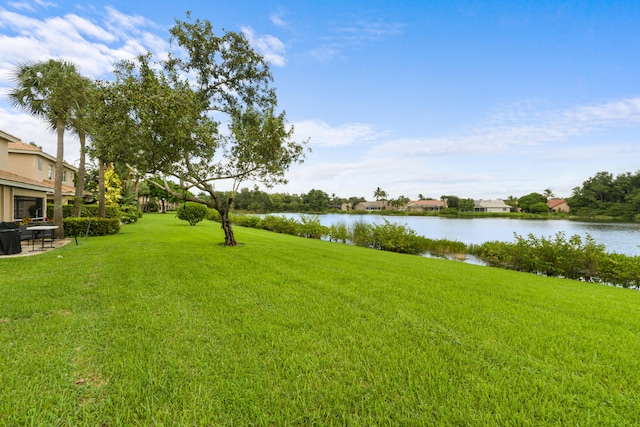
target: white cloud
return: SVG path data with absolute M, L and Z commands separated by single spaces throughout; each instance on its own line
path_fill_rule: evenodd
M 275 26 L 279 27 L 284 28 L 288 27 L 288 23 L 283 19 L 282 14 L 283 13 L 275 13 L 269 16 L 270 20 Z
M 13 9 L 29 11 L 31 12 L 35 11 L 35 7 L 31 3 L 23 2 L 8 2 L 7 5 Z
M 374 126 L 362 123 L 347 123 L 336 127 L 332 127 L 325 122 L 320 120 L 307 120 L 294 123 L 296 137 L 303 138 L 310 138 L 310 142 L 312 146 L 327 146 L 331 147 L 352 145 L 364 141 L 370 141 L 386 134 L 376 130 Z
M 508 110 L 492 116 L 484 123 L 477 126 L 462 134 L 455 134 L 443 137 L 423 137 L 407 138 L 389 141 L 377 146 L 374 153 L 380 155 L 392 155 L 398 157 L 417 156 L 421 157 L 451 154 L 465 154 L 497 153 L 514 148 L 540 145 L 552 141 L 563 141 L 595 132 L 622 127 L 640 126 L 640 98 L 629 98 L 600 104 L 576 107 L 565 111 L 542 113 L 533 110 L 526 116 L 519 108 L 515 114 L 511 114 Z
M 30 11 L 35 11 L 37 6 L 44 8 L 55 7 L 56 5 L 55 3 L 41 0 L 33 0 L 28 2 L 22 1 L 11 1 L 6 4 L 13 9 L 21 10 Z
M 360 21 L 355 23 L 340 27 L 334 28 L 334 33 L 347 40 L 351 42 L 361 43 L 382 40 L 402 33 L 404 26 L 403 24 L 391 22 L 378 22 Z
M 284 56 L 285 50 L 285 46 L 276 36 L 268 35 L 258 36 L 251 27 L 242 27 L 241 30 L 251 45 L 263 55 L 267 61 L 276 66 L 282 67 L 282 66 L 286 65 L 286 59 Z
M 314 49 L 310 52 L 310 56 L 319 62 L 324 63 L 328 63 L 335 58 L 342 56 L 342 47 L 337 44 L 326 44 Z
M 509 107 L 488 116 L 482 123 L 463 131 L 444 136 L 417 136 L 413 138 L 394 138 L 390 132 L 379 132 L 373 125 L 361 123 L 332 126 L 320 120 L 295 122 L 296 136 L 311 137 L 311 148 L 318 148 L 303 165 L 293 167 L 288 175 L 290 184 L 277 190 L 302 194 L 316 187 L 343 196 L 362 195 L 370 197 L 366 190 L 381 186 L 394 197 L 403 194 L 414 199 L 420 193 L 433 197 L 449 194 L 475 198 L 490 198 L 522 195 L 552 187 L 560 196 L 570 196 L 572 188 L 600 170 L 608 170 L 615 174 L 639 169 L 635 162 L 640 142 L 632 128 L 640 126 L 640 98 L 630 98 L 548 112 L 529 104 Z M 611 131 L 615 131 L 604 144 L 599 134 Z
M 374 22 L 368 21 L 359 21 L 354 23 L 340 24 L 335 23 L 328 28 L 328 33 L 324 38 L 325 42 L 310 51 L 310 55 L 318 61 L 324 63 L 329 63 L 332 59 L 343 56 L 344 52 L 366 44 L 379 42 L 402 33 L 405 25 L 401 23 L 378 21 Z
M 107 75 L 111 72 L 114 62 L 124 59 L 129 59 L 148 50 L 166 52 L 168 44 L 163 38 L 147 29 L 154 25 L 142 17 L 125 15 L 111 8 L 107 7 L 102 14 L 98 14 L 98 20 L 93 20 L 73 14 L 68 14 L 64 16 L 38 19 L 0 8 L 0 21 L 7 30 L 0 37 L 0 61 L 0 85 L 6 85 L 10 70 L 18 63 L 22 62 L 46 60 L 52 58 L 63 58 L 71 61 L 77 65 L 83 73 L 95 78 Z

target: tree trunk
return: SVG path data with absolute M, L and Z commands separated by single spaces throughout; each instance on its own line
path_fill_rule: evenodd
M 225 246 L 237 246 L 237 245 L 229 216 L 229 208 L 223 208 L 221 209 L 217 209 L 221 216 L 222 229 L 223 229 L 225 236 Z
M 82 216 L 82 208 L 84 201 L 84 191 L 85 169 L 85 159 L 86 155 L 85 151 L 86 139 L 86 135 L 83 131 L 79 133 L 80 147 L 80 159 L 77 176 L 76 177 L 76 187 L 74 204 L 75 206 L 75 212 L 78 217 Z
M 57 153 L 54 183 L 54 225 L 58 227 L 55 231 L 55 237 L 59 239 L 64 238 L 63 213 L 62 202 L 62 186 L 64 165 L 63 161 L 64 153 L 64 137 L 65 123 L 60 119 L 56 119 L 57 145 Z
M 104 164 L 100 159 L 99 162 L 98 187 L 99 188 L 98 205 L 99 206 L 98 211 L 98 218 L 106 218 L 105 195 L 105 176 L 104 178 L 105 171 Z

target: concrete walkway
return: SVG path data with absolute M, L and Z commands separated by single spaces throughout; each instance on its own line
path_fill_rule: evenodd
M 21 241 L 22 252 L 18 254 L 6 255 L 0 255 L 0 259 L 15 257 L 31 256 L 40 254 L 52 251 L 69 243 L 73 241 L 73 239 L 68 238 L 64 239 L 54 239 L 53 244 L 50 242 L 45 242 L 44 250 L 41 250 L 41 243 L 36 241 L 35 246 L 36 250 L 31 251 L 33 246 L 32 241 Z

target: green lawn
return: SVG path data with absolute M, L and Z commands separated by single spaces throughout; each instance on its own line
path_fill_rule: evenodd
M 172 215 L 145 215 L 138 224 L 124 226 L 119 235 L 84 240 L 38 256 L 0 259 L 0 425 L 237 425 L 570 425 L 619 426 L 640 424 L 640 292 L 415 256 L 396 254 L 236 227 L 240 247 L 225 248 L 219 224 L 205 221 L 192 228 Z

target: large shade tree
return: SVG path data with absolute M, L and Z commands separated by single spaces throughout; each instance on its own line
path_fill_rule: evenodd
M 210 21 L 192 20 L 187 15 L 187 21 L 176 20 L 176 25 L 171 29 L 172 41 L 180 47 L 182 56 L 171 56 L 165 61 L 154 63 L 150 54 L 116 64 L 114 83 L 100 83 L 101 103 L 95 109 L 92 139 L 100 158 L 126 163 L 143 175 L 165 178 L 165 188 L 170 194 L 206 204 L 220 213 L 227 246 L 236 246 L 236 242 L 229 217 L 229 211 L 240 185 L 247 181 L 259 182 L 268 187 L 286 182 L 284 175 L 291 164 L 304 160 L 304 143 L 292 141 L 293 128 L 287 125 L 285 112 L 277 112 L 277 97 L 271 85 L 273 79 L 268 64 L 262 56 L 253 50 L 243 35 L 227 31 L 221 36 L 215 35 Z M 168 183 L 167 179 L 180 183 L 182 194 L 176 192 Z M 205 199 L 190 195 L 199 192 L 209 195 Z
M 14 106 L 44 120 L 57 133 L 57 145 L 56 164 L 54 180 L 54 224 L 58 226 L 56 237 L 60 238 L 64 237 L 62 202 L 62 189 L 64 160 L 64 138 L 65 128 L 70 125 L 75 114 L 84 102 L 86 80 L 79 73 L 73 63 L 63 60 L 51 60 L 46 61 L 25 63 L 17 65 L 11 74 L 16 87 L 9 92 L 9 98 Z

